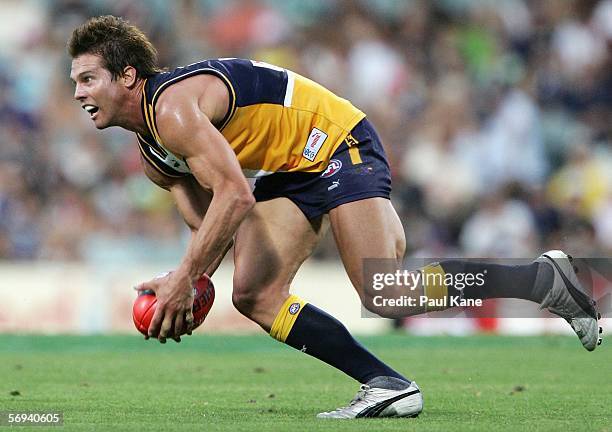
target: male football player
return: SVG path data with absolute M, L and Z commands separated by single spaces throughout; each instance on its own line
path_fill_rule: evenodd
M 348 275 L 365 307 L 382 316 L 405 316 L 426 311 L 428 306 L 396 309 L 377 305 L 373 299 L 378 293 L 364 277 L 364 258 L 388 259 L 384 268 L 391 271 L 400 264 L 406 248 L 403 227 L 389 199 L 391 188 L 390 170 L 379 137 L 362 111 L 316 83 L 289 70 L 256 61 L 233 58 L 206 60 L 165 72 L 157 66 L 156 51 L 141 31 L 118 17 L 104 16 L 90 19 L 74 31 L 67 46 L 72 59 L 71 78 L 75 84 L 74 96 L 99 130 L 115 125 L 136 133 L 145 173 L 157 184 L 170 191 L 179 210 L 193 234 L 180 265 L 169 275 L 142 284 L 140 288 L 155 291 L 158 305 L 148 333 L 163 342 L 189 331 L 192 321 L 192 283 L 204 273 L 211 273 L 234 240 L 233 302 L 236 308 L 276 339 L 334 366 L 362 384 L 357 396 L 347 406 L 319 414 L 322 418 L 413 417 L 420 413 L 424 402 L 418 385 L 377 358 L 354 339 L 340 322 L 315 306 L 289 293 L 293 276 L 320 239 L 326 225 L 330 225 Z M 471 290 L 460 290 L 447 282 L 421 283 L 416 291 L 436 300 L 459 294 L 464 298 L 516 297 L 535 301 L 568 320 L 588 350 L 594 349 L 598 340 L 597 316 L 591 298 L 581 290 L 567 255 L 555 250 L 524 266 L 478 265 L 460 261 L 448 261 L 424 267 L 423 274 L 450 275 L 487 269 L 487 283 Z M 257 178 L 253 193 L 245 177 Z M 388 288 L 401 295 L 407 287 L 397 286 Z

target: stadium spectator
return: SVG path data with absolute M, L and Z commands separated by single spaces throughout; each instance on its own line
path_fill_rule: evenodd
M 604 215 L 608 214 L 609 179 L 604 175 L 611 157 L 611 89 L 610 1 L 482 2 L 424 2 L 314 1 L 308 2 L 267 0 L 262 2 L 205 0 L 176 4 L 160 1 L 71 1 L 21 2 L 13 0 L 0 9 L 0 157 L 2 176 L 11 178 L 0 187 L 0 259 L 93 259 L 105 254 L 87 252 L 93 241 L 107 252 L 123 249 L 126 256 L 139 257 L 143 250 L 136 243 L 174 242 L 177 251 L 183 239 L 180 219 L 139 173 L 136 145 L 124 145 L 133 138 L 119 130 L 93 136 L 82 113 L 71 103 L 64 43 L 71 29 L 88 16 L 110 13 L 127 17 L 153 36 L 163 64 L 184 64 L 203 57 L 252 57 L 289 67 L 318 81 L 359 104 L 375 122 L 386 145 L 396 180 L 394 198 L 405 219 L 412 250 L 434 249 L 438 255 L 462 249 L 463 225 L 488 209 L 488 197 L 499 195 L 507 181 L 520 181 L 527 192 L 520 204 L 535 214 L 535 240 L 528 248 L 546 249 L 575 210 L 594 227 L 593 249 L 610 248 L 610 231 Z M 132 221 L 148 217 L 169 228 L 163 240 L 155 240 L 158 233 Z M 597 167 L 600 173 L 587 182 L 573 182 L 573 178 Z M 329 246 L 318 257 L 335 257 L 333 247 Z M 113 200 L 104 203 L 99 196 L 113 190 Z M 447 176 L 431 177 L 435 170 L 443 170 Z M 241 32 L 223 30 L 240 25 Z M 152 254 L 164 248 L 148 248 Z

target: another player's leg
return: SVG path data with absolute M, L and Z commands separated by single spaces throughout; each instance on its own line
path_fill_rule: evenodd
M 309 222 L 296 205 L 286 198 L 278 198 L 268 201 L 258 202 L 238 230 L 235 241 L 235 267 L 233 301 L 238 310 L 246 316 L 256 322 L 278 340 L 319 359 L 344 372 L 362 384 L 384 376 L 386 381 L 394 381 L 400 387 L 406 387 L 409 381 L 377 358 L 356 341 L 339 321 L 316 307 L 295 296 L 289 294 L 290 283 L 301 264 L 311 254 L 323 231 L 322 222 Z

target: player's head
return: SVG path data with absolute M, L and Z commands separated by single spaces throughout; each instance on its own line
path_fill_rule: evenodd
M 101 129 L 115 125 L 121 125 L 121 109 L 127 96 L 142 80 L 151 76 L 160 71 L 157 65 L 157 51 L 141 30 L 121 18 L 108 15 L 92 18 L 74 30 L 68 42 L 68 51 L 72 59 L 71 78 L 75 83 L 75 97 L 89 113 L 97 128 Z

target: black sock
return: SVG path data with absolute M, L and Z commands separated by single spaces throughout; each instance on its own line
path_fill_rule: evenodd
M 377 358 L 352 337 L 346 328 L 336 319 L 313 305 L 301 302 L 297 297 L 291 296 L 281 309 L 270 333 L 275 338 L 340 370 L 361 383 L 366 383 L 377 377 L 394 377 L 409 383 L 410 381 Z
M 475 284 L 466 285 L 462 290 L 449 286 L 448 296 L 462 295 L 465 299 L 512 298 L 524 299 L 540 303 L 546 294 L 553 281 L 554 273 L 551 265 L 537 262 L 524 265 L 505 265 L 454 260 L 448 260 L 440 263 L 445 273 L 455 275 L 459 273 L 472 274 L 484 273 L 483 284 L 479 286 Z

